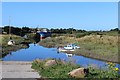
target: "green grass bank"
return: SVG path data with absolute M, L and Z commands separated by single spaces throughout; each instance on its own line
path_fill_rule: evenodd
M 69 72 L 75 69 L 80 68 L 82 67 L 80 66 L 70 62 L 65 62 L 61 60 L 56 60 L 57 64 L 55 64 L 51 66 L 44 66 L 45 64 L 49 59 L 47 60 L 37 60 L 33 61 L 32 66 L 32 68 L 39 72 L 39 74 L 43 77 L 41 78 L 46 78 L 46 80 L 54 80 L 58 79 L 59 80 L 61 79 L 66 80 L 70 79 L 71 80 L 79 80 L 81 79 L 74 77 L 70 77 L 72 76 L 68 75 Z M 106 70 L 102 69 L 95 68 L 91 66 L 88 66 L 89 73 L 85 76 L 84 77 L 85 79 L 90 80 L 95 79 L 110 80 L 118 80 L 119 76 L 120 77 L 118 73 L 120 71 L 119 69 L 115 67 L 115 64 L 110 62 L 111 63 L 106 63 L 107 70 L 106 68 Z
M 46 47 L 55 47 L 64 46 L 71 43 L 74 43 L 81 47 L 81 48 L 75 51 L 74 54 L 81 55 L 88 57 L 89 57 L 102 60 L 115 62 L 120 63 L 118 59 L 118 54 L 119 56 L 118 49 L 119 51 L 118 46 L 118 37 L 117 33 L 114 33 L 114 36 L 112 33 L 108 35 L 107 35 L 108 33 L 105 34 L 105 33 L 101 35 L 99 34 L 100 35 L 96 34 L 92 34 L 86 35 L 79 37 L 74 37 L 77 35 L 73 34 L 69 35 L 71 34 L 55 35 L 54 34 L 51 38 L 47 38 L 41 41 L 39 44 Z
M 1 34 L 0 37 L 0 47 L 1 45 L 0 54 L 1 55 L 0 58 L 1 58 L 5 56 L 11 52 L 14 51 L 16 51 L 23 48 L 27 48 L 27 45 L 21 44 L 22 42 L 27 43 L 29 43 L 33 42 L 32 37 L 31 35 L 29 39 L 24 39 L 23 37 L 15 35 L 12 34 L 11 37 L 12 35 L 12 40 L 16 41 L 15 42 L 15 45 L 10 46 L 7 44 L 10 39 L 9 40 L 10 35 L 6 34 Z M 30 35 L 30 34 L 29 33 L 29 35 Z

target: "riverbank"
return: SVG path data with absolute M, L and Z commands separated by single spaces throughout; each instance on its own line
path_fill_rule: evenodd
M 118 73 L 119 69 L 114 66 L 116 64 L 110 63 L 108 63 L 107 68 L 107 70 L 103 70 L 99 69 L 89 66 L 88 66 L 87 70 L 88 70 L 86 75 L 85 76 L 83 71 L 82 76 L 80 72 L 75 74 L 75 75 L 79 75 L 77 77 L 73 77 L 68 74 L 70 72 L 74 70 L 79 68 L 83 69 L 85 67 L 82 67 L 73 63 L 69 62 L 66 62 L 62 60 L 56 60 L 52 59 L 42 60 L 36 59 L 38 60 L 34 60 L 32 64 L 32 68 L 38 71 L 41 76 L 47 80 L 47 79 L 50 80 L 62 79 L 66 80 L 70 79 L 71 80 L 79 80 L 85 78 L 85 79 L 89 78 L 87 79 L 92 80 L 94 78 L 100 78 L 100 79 L 102 78 L 103 80 L 118 79 L 119 75 Z
M 27 48 L 29 43 L 33 42 L 32 41 L 28 39 L 25 40 L 24 38 L 16 35 L 10 35 L 12 36 L 12 40 L 16 41 L 15 42 L 15 45 L 10 46 L 8 45 L 7 44 L 9 40 L 9 35 L 8 34 L 4 35 L 2 35 L 4 34 L 0 35 L 0 47 L 1 45 L 0 54 L 1 55 L 0 58 L 1 58 L 14 51 L 16 51 L 20 49 Z M 23 44 L 23 42 L 25 43 L 27 44 Z
M 82 55 L 88 57 L 97 59 L 107 61 L 120 63 L 118 59 L 118 36 L 116 35 L 117 36 L 104 35 L 100 36 L 102 35 L 89 35 L 78 38 L 70 36 L 64 35 L 65 36 L 61 35 L 63 36 L 55 37 L 47 38 L 41 41 L 39 44 L 46 47 L 55 47 L 64 46 L 70 43 L 74 43 L 81 47 L 81 48 L 77 50 L 74 52 L 73 53 L 77 55 Z

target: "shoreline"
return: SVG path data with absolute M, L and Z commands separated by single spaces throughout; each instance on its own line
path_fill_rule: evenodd
M 89 51 L 85 50 L 87 51 L 81 52 L 79 51 L 81 50 L 78 50 L 73 52 L 69 52 L 67 51 L 63 53 L 69 53 L 74 54 L 79 56 L 80 55 L 85 57 L 99 60 L 107 62 L 111 62 L 115 63 L 120 64 L 120 61 L 116 59 L 118 59 L 118 56 L 112 55 L 108 56 L 104 56 L 99 54 L 93 53 Z M 52 46 L 54 45 L 50 46 L 52 45 L 46 46 L 45 45 L 40 43 L 41 46 L 49 48 L 56 48 L 56 46 Z
M 3 35 L 5 34 L 1 35 L 0 35 L 2 40 L 3 40 L 1 43 L 0 48 L 1 46 L 0 52 L 0 56 L 1 54 L 0 58 L 2 58 L 14 51 L 16 51 L 22 49 L 28 48 L 28 44 L 32 42 L 32 40 L 30 39 L 25 39 L 20 36 L 14 35 L 12 33 L 12 37 L 15 42 L 15 44 L 10 46 L 10 45 L 7 44 L 7 43 L 9 39 L 9 35 Z
M 73 52 L 67 52 L 66 50 L 66 53 L 69 53 L 74 54 L 80 56 L 78 55 L 83 56 L 89 58 L 91 58 L 103 61 L 107 62 L 111 62 L 120 64 L 120 63 L 117 59 L 116 61 L 116 57 L 117 57 L 118 60 L 118 56 L 112 56 L 113 57 L 109 56 L 103 56 L 99 54 L 91 53 L 93 52 L 88 51 L 84 52 L 86 51 L 82 52 L 79 51 L 81 50 L 77 50 Z M 10 48 L 5 49 L 5 52 L 2 48 L 2 51 L 4 51 L 4 54 L 2 54 L 2 58 L 9 54 L 10 52 L 17 51 L 18 50 L 27 48 L 28 47 L 24 45 L 24 47 L 21 43 L 20 45 L 13 45 L 17 47 L 13 48 L 9 49 Z M 49 48 L 56 48 L 56 46 L 51 46 L 53 47 L 48 46 L 50 47 L 45 46 L 42 44 L 41 46 Z
M 28 47 L 28 45 L 24 44 L 16 44 L 16 45 L 4 47 L 2 45 L 2 47 L 1 53 L 2 52 L 1 56 L 2 54 L 1 58 L 5 58 L 4 57 L 12 52 L 17 51 L 21 49 L 29 48 Z
M 1 58 L 3 58 L 7 55 L 14 51 L 17 51 L 18 50 L 27 48 L 27 46 L 22 44 L 18 44 L 20 45 L 16 45 L 5 47 L 3 48 L 2 46 L 2 50 L 1 53 L 2 51 L 1 55 L 2 54 Z
M 111 58 L 111 56 L 108 56 L 108 57 L 107 56 L 103 56 L 98 54 L 95 54 L 95 53 L 85 53 L 85 54 L 80 53 L 76 55 L 80 55 L 88 58 L 96 59 L 101 61 L 105 61 L 105 62 L 113 62 L 114 63 L 120 64 L 120 62 L 119 61 L 115 59 L 115 57 L 119 58 L 117 56 L 113 56 L 112 58 L 114 59 L 110 59 Z M 86 54 L 88 54 L 86 55 Z M 94 55 L 94 56 L 93 56 Z M 101 58 L 100 58 L 101 57 Z

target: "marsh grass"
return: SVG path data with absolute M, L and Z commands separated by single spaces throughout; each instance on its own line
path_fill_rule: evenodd
M 19 49 L 25 48 L 28 46 L 20 44 L 23 42 L 31 43 L 31 40 L 30 39 L 26 40 L 23 38 L 23 37 L 11 34 L 12 40 L 16 41 L 15 42 L 15 43 L 16 44 L 11 46 L 7 44 L 10 39 L 10 36 L 8 34 L 4 35 L 6 34 L 2 35 L 4 34 L 0 35 L 0 46 L 3 48 L 0 50 L 0 54 L 2 54 L 2 56 L 0 56 L 1 57 L 3 57 L 10 53 L 11 51 L 15 51 Z
M 118 54 L 118 36 L 113 36 L 103 35 L 101 38 L 100 35 L 89 35 L 91 36 L 86 36 L 82 38 L 78 39 L 78 45 L 79 45 L 85 49 L 88 50 L 92 51 L 94 53 L 103 55 L 107 55 L 116 54 L 114 55 Z
M 58 37 L 52 38 L 47 38 L 44 40 L 40 41 L 40 44 L 46 47 L 53 47 L 64 46 L 70 42 L 71 41 L 66 38 L 68 37 L 62 36 Z
M 7 35 L 0 35 L 2 41 L 0 43 L 3 47 L 6 46 L 7 46 L 7 44 L 10 39 L 8 38 L 11 36 Z M 16 44 L 19 44 L 22 40 L 23 42 L 23 38 L 19 36 L 14 35 L 10 35 L 12 36 L 12 40 L 14 40 Z
M 113 36 L 103 35 L 101 38 L 100 35 L 88 35 L 90 36 L 86 36 L 79 38 L 64 36 L 55 37 L 47 39 L 41 41 L 40 44 L 45 45 L 47 48 L 47 46 L 52 47 L 60 46 L 64 46 L 70 43 L 75 43 L 83 49 L 90 51 L 97 54 L 106 55 L 111 55 L 116 54 L 114 55 L 118 54 L 118 36 Z
M 88 58 L 90 56 L 86 53 L 92 53 L 96 55 L 94 56 L 95 55 L 91 55 L 91 57 L 100 58 L 108 61 L 110 60 L 109 59 L 113 61 L 118 62 L 119 62 L 118 59 L 118 57 L 117 57 L 119 53 L 118 52 L 118 36 L 104 35 L 100 36 L 102 35 L 94 35 L 90 34 L 92 35 L 87 35 L 83 37 L 78 38 L 74 37 L 70 37 L 66 35 L 63 35 L 55 37 L 48 38 L 41 41 L 40 44 L 46 47 L 53 47 L 64 46 L 71 43 L 74 43 L 81 47 L 81 48 L 77 50 L 76 54 L 81 55 L 81 53 L 86 56 L 87 55 Z M 84 54 L 85 52 L 86 54 Z M 111 59 L 110 58 L 110 57 L 111 57 Z

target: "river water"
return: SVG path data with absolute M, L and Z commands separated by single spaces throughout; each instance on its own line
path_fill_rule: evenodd
M 48 48 L 41 46 L 37 44 L 29 44 L 29 47 L 28 48 L 19 50 L 15 52 L 12 52 L 4 57 L 4 58 L 1 59 L 4 61 L 32 61 L 39 58 L 40 59 L 46 59 L 50 58 L 59 59 L 67 61 L 74 63 L 75 63 L 84 67 L 93 66 L 91 67 L 101 68 L 101 69 L 106 67 L 106 62 L 94 59 L 81 56 L 69 54 L 69 55 L 66 53 L 58 53 L 56 48 Z M 119 67 L 120 64 L 116 64 L 116 67 Z

